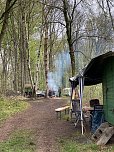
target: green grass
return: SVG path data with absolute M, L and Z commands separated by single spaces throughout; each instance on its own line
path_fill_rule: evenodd
M 13 114 L 14 114 L 23 110 L 27 108 L 29 105 L 28 103 L 23 101 L 13 100 L 9 99 L 11 100 L 0 98 L 0 123 L 7 118 Z
M 59 141 L 61 148 L 61 152 L 114 152 L 114 146 L 99 146 L 93 143 L 85 143 L 87 144 L 80 143 L 76 142 L 78 141 L 68 140 L 61 140 Z
M 1 142 L 0 143 L 0 152 L 34 152 L 35 146 L 34 141 L 33 143 L 32 135 L 31 131 L 21 130 L 23 131 L 17 131 L 11 135 L 9 139 L 5 141 Z M 29 107 L 29 104 L 27 102 L 15 100 L 11 100 L 0 98 L 0 123 L 1 123 L 6 119 L 12 115 L 16 113 L 24 110 Z
M 6 141 L 2 142 L 0 142 L 0 152 L 35 152 L 35 143 L 33 142 L 33 138 L 32 138 L 33 136 L 31 131 L 27 130 L 28 131 L 22 130 L 20 131 L 18 131 L 12 134 L 10 138 Z

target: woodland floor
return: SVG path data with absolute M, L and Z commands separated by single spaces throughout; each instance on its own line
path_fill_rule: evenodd
M 35 140 L 34 142 L 36 146 L 37 152 L 58 152 L 60 151 L 59 147 L 58 140 L 62 138 L 70 138 L 75 133 L 76 129 L 71 121 L 69 121 L 62 119 L 61 120 L 56 118 L 56 116 L 55 109 L 66 104 L 67 99 L 56 98 L 44 99 L 43 98 L 41 99 L 28 101 L 26 101 L 30 103 L 30 108 L 26 110 L 11 117 L 4 122 L 0 127 L 0 141 L 3 141 L 9 138 L 11 134 L 17 130 L 29 129 L 33 131 L 34 132 Z

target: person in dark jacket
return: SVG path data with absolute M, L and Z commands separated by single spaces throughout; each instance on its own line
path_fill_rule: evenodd
M 61 96 L 61 88 L 59 86 L 58 92 L 60 98 Z
M 34 82 L 33 89 L 33 97 L 36 97 L 36 84 Z

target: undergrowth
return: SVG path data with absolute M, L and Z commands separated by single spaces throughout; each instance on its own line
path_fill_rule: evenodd
M 93 143 L 80 143 L 77 141 L 68 139 L 70 140 L 64 140 L 63 139 L 59 141 L 61 149 L 60 151 L 63 152 L 114 152 L 114 146 L 99 146 Z
M 0 123 L 7 118 L 13 114 L 17 113 L 18 112 L 22 111 L 28 107 L 30 105 L 26 102 L 18 100 L 14 100 L 8 99 L 0 98 Z
M 17 131 L 11 135 L 11 137 L 7 140 L 3 142 L 0 142 L 0 152 L 34 152 L 35 150 L 35 143 L 33 141 L 33 136 L 31 131 L 29 130 L 19 130 L 21 131 Z

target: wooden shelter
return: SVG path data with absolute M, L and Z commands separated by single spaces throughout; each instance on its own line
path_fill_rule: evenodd
M 79 85 L 80 87 L 80 94 L 81 100 L 80 98 L 81 107 L 79 107 L 82 108 L 82 104 L 83 91 L 83 87 L 86 86 L 95 85 L 101 83 L 102 83 L 103 95 L 103 108 L 105 119 L 106 121 L 112 125 L 114 125 L 114 52 L 111 51 L 96 57 L 92 59 L 88 65 L 76 76 L 69 79 L 72 87 Z M 81 109 L 81 113 L 82 111 L 82 109 Z M 82 120 L 83 122 L 83 117 Z

